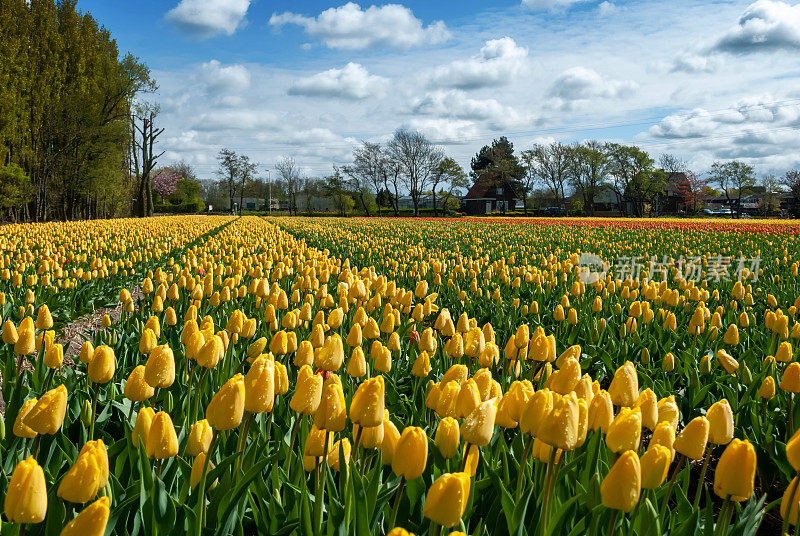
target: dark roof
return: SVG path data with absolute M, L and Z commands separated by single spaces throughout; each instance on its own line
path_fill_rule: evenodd
M 497 187 L 501 187 L 511 189 L 508 191 L 513 191 L 513 187 L 511 183 L 507 181 L 501 184 L 496 183 L 485 174 L 481 174 L 466 194 L 463 199 L 467 200 L 472 199 L 483 199 L 489 197 L 496 197 L 493 195 L 487 196 L 487 192 Z

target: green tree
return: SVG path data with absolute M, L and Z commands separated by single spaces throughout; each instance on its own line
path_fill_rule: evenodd
M 433 206 L 434 216 L 438 216 L 437 209 L 437 197 L 443 194 L 452 192 L 454 188 L 463 187 L 467 187 L 466 174 L 458 163 L 450 157 L 445 157 L 434 170 L 432 177 L 432 186 Z M 438 189 L 440 184 L 444 185 L 449 184 L 449 190 Z
M 621 214 L 627 214 L 626 202 L 630 202 L 635 216 L 640 217 L 644 215 L 646 204 L 651 203 L 656 196 L 664 192 L 666 184 L 666 174 L 661 170 L 655 168 L 653 159 L 644 151 L 635 146 L 628 146 L 615 143 L 606 143 L 605 150 L 608 160 L 608 173 L 611 179 L 610 187 L 615 193 L 617 197 Z
M 9 214 L 11 220 L 15 222 L 18 221 L 18 210 L 32 199 L 32 189 L 30 179 L 18 165 L 14 164 L 8 164 L 0 167 L 0 207 Z
M 737 218 L 741 217 L 741 199 L 746 190 L 755 185 L 755 176 L 753 167 L 740 161 L 735 160 L 726 162 L 718 161 L 713 163 L 709 175 L 709 182 L 718 185 L 721 191 L 725 193 L 729 205 L 731 205 L 735 195 L 736 203 L 736 214 Z

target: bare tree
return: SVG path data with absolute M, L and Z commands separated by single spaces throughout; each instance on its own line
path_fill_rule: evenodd
M 718 185 L 725 193 L 729 206 L 732 200 L 732 195 L 736 195 L 737 217 L 741 217 L 741 200 L 744 190 L 753 186 L 755 182 L 754 168 L 751 166 L 740 161 L 735 161 L 723 162 L 718 161 L 713 163 L 709 176 L 709 181 Z
M 366 215 L 370 215 L 365 199 L 365 188 L 372 188 L 375 193 L 376 198 L 380 191 L 384 176 L 385 157 L 379 144 L 367 142 L 363 142 L 362 146 L 355 149 L 353 153 L 353 165 L 343 167 L 343 172 L 349 176 L 354 190 L 358 195 Z M 381 208 L 378 205 L 378 216 L 381 212 Z
M 136 211 L 139 217 L 153 216 L 152 181 L 151 172 L 156 166 L 158 160 L 164 153 L 155 154 L 154 147 L 157 139 L 163 132 L 165 128 L 155 128 L 154 123 L 160 109 L 157 104 L 143 103 L 136 106 L 130 119 L 131 141 L 131 160 L 133 177 L 138 177 Z
M 569 175 L 571 150 L 569 146 L 557 142 L 549 145 L 537 144 L 530 150 L 528 158 L 532 161 L 538 177 L 554 194 L 558 205 L 563 207 L 563 201 L 565 197 L 565 187 Z
M 227 187 L 228 193 L 229 209 L 233 210 L 235 191 L 240 173 L 239 168 L 240 160 L 238 155 L 233 151 L 224 147 L 218 154 L 217 159 L 219 163 L 219 167 L 217 173 L 220 177 L 223 184 Z
M 394 136 L 387 146 L 387 151 L 391 159 L 398 164 L 403 182 L 409 192 L 414 208 L 414 215 L 418 217 L 420 199 L 426 187 L 429 183 L 434 170 L 444 157 L 442 150 L 434 145 L 420 132 L 400 129 L 395 132 Z
M 385 189 L 389 194 L 393 210 L 395 216 L 399 216 L 399 190 L 401 167 L 398 162 L 384 154 L 381 163 L 380 171 L 382 176 L 382 181 Z M 390 185 L 392 189 L 390 191 Z
M 601 144 L 593 139 L 583 144 L 577 144 L 572 147 L 572 155 L 569 168 L 569 180 L 572 185 L 583 197 L 584 209 L 589 216 L 594 215 L 594 198 L 606 187 L 605 182 L 609 162 Z
M 289 213 L 297 215 L 297 205 L 296 198 L 300 187 L 301 177 L 294 158 L 290 157 L 284 157 L 277 162 L 275 167 L 280 175 L 282 180 L 286 187 L 289 204 Z
M 254 162 L 251 162 L 249 157 L 245 155 L 240 155 L 238 159 L 238 171 L 240 178 L 240 183 L 239 192 L 240 196 L 239 203 L 240 211 L 244 208 L 243 201 L 245 190 L 249 185 L 252 182 L 256 179 L 256 175 L 258 164 Z

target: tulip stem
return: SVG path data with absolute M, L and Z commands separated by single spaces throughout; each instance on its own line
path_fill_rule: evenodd
M 718 521 L 714 536 L 724 536 L 727 532 L 728 527 L 733 513 L 732 502 L 729 494 L 725 499 L 720 511 L 718 518 Z
M 20 527 L 20 529 L 18 533 L 18 536 L 24 536 L 26 532 L 26 524 L 23 523 Z
M 546 536 L 547 534 L 549 507 L 551 492 L 552 492 L 551 485 L 553 469 L 557 450 L 555 447 L 551 447 L 551 452 L 547 467 L 546 474 L 544 495 L 542 505 L 541 532 L 542 536 Z
M 685 461 L 685 456 L 681 454 L 678 455 L 679 458 L 669 482 L 668 485 L 667 491 L 665 495 L 659 515 L 659 520 L 661 520 L 666 512 L 670 498 L 672 490 L 678 474 L 682 468 Z
M 240 472 L 243 462 L 244 453 L 250 425 L 254 417 L 253 413 L 248 412 L 244 425 L 240 430 L 238 441 L 237 451 L 239 454 L 234 472 L 234 481 L 238 481 L 238 476 Z
M 396 525 L 396 521 L 397 515 L 402 498 L 402 494 L 406 480 L 404 476 L 403 476 L 398 486 L 394 501 L 394 503 L 390 520 L 389 526 L 387 527 L 387 531 L 391 531 Z
M 96 414 L 97 404 L 99 393 L 100 385 L 99 383 L 95 385 L 95 389 L 94 389 L 92 405 L 91 424 L 90 424 L 88 440 L 93 440 L 94 427 L 96 419 Z
M 789 431 L 786 436 L 788 440 L 792 436 L 794 432 L 793 399 L 793 393 L 789 392 L 789 396 L 788 414 L 789 418 Z
M 204 461 L 201 479 L 199 484 L 200 488 L 199 492 L 200 492 L 198 503 L 200 509 L 199 514 L 197 517 L 197 525 L 196 536 L 201 536 L 204 525 L 205 509 L 205 496 L 206 480 L 210 459 L 213 455 L 214 448 L 216 444 L 218 436 L 218 431 L 214 429 L 208 451 Z
M 518 502 L 520 498 L 526 468 L 527 460 L 530 454 L 530 450 L 533 442 L 533 436 L 529 436 L 526 442 L 520 462 L 520 468 L 518 473 L 516 490 L 515 501 Z
M 798 471 L 795 478 L 789 485 L 793 488 L 789 493 L 789 499 L 787 509 L 787 514 L 784 519 L 782 525 L 781 536 L 783 536 L 787 533 L 791 519 L 791 513 L 793 508 L 798 487 L 800 483 L 800 471 Z
M 607 531 L 607 536 L 613 536 L 619 514 L 620 511 L 616 509 L 613 509 L 609 525 Z
M 705 483 L 704 481 L 707 470 L 712 452 L 713 447 L 710 443 L 707 448 L 698 483 L 693 505 L 693 509 L 698 508 L 702 491 L 705 487 Z

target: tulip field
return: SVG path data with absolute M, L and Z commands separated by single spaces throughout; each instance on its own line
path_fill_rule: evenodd
M 800 381 L 800 223 L 781 221 L 735 220 L 266 218 L 203 215 L 0 226 L 0 302 L 3 417 L 0 421 L 1 534 L 59 535 L 253 534 L 344 535 L 721 535 L 796 534 L 800 501 Z M 64 335 L 94 314 L 98 325 L 73 346 Z

